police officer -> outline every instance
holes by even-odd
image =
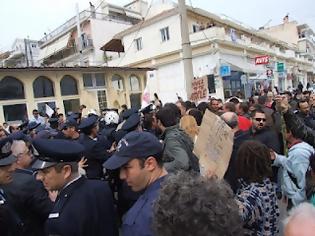
[[[8,184],[12,182],[12,175],[16,168],[16,157],[9,153],[1,153],[0,158],[0,236],[16,236],[23,235],[23,223],[17,214],[14,210],[12,206],[8,201],[7,197],[2,187],[3,186]]]
[[[53,202],[49,199],[47,190],[45,190],[41,182],[36,180],[33,175],[33,172],[30,168],[33,158],[31,152],[31,150],[25,142],[21,140],[14,140],[11,146],[12,154],[17,158],[16,165],[16,169],[12,176],[14,181],[2,187],[6,194],[11,205],[15,210],[23,222],[24,224],[23,236],[40,236],[44,235],[44,224],[53,206]]]
[[[46,225],[46,230],[48,235],[70,235],[92,236],[106,235],[110,236],[116,234],[114,208],[112,194],[107,183],[99,180],[89,180],[79,175],[77,162],[81,157],[84,150],[83,146],[76,142],[65,140],[47,139],[34,140],[33,145],[39,154],[38,158],[32,166],[38,170],[36,178],[42,181],[45,187],[50,191],[59,191],[52,211],[49,215]]]
[[[116,149],[116,153],[104,163],[105,168],[112,170],[120,168],[120,178],[126,181],[133,191],[137,192],[144,191],[143,193],[124,217],[122,227],[122,232],[124,236],[133,236],[135,235],[140,236],[144,235],[148,236],[153,234],[151,227],[152,221],[152,206],[158,195],[161,184],[167,174],[166,170],[163,168],[162,155],[163,150],[162,145],[155,136],[147,132],[132,131],[122,138],[118,144]]]
[[[109,155],[107,151],[111,148],[111,143],[104,137],[98,134],[99,129],[98,126],[98,117],[93,115],[83,120],[82,121],[79,127],[78,127],[83,134],[84,135],[80,137],[79,141],[85,148],[84,156],[87,160],[87,167],[85,167],[87,177],[91,179],[100,179],[104,178],[104,176],[102,164],[108,159]]]

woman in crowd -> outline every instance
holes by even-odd
[[[240,147],[237,156],[236,167],[240,185],[236,197],[236,201],[239,207],[239,212],[242,218],[245,231],[245,235],[268,236],[278,235],[279,215],[280,215],[277,203],[276,188],[275,184],[271,182],[272,172],[269,149],[264,145],[256,141],[245,141]]]

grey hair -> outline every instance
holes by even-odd
[[[238,117],[236,113],[234,112],[227,112],[223,114],[222,113],[221,117],[229,127],[233,129],[237,127],[238,125]],[[231,117],[227,117],[227,115],[226,117],[227,113],[231,115]]]
[[[297,206],[290,211],[288,216],[283,222],[284,226],[286,227],[288,223],[296,218],[311,219],[315,221],[315,208],[312,204],[305,202],[303,203],[302,203]]]
[[[164,181],[158,198],[155,203],[154,207],[153,228],[156,236],[171,236],[175,235],[196,236],[236,236],[243,235],[242,223],[239,214],[238,207],[234,199],[233,193],[229,186],[223,181],[212,178],[208,179],[193,173],[185,172],[179,172],[175,175],[169,175]]]

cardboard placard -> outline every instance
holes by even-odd
[[[194,152],[199,159],[201,174],[203,175],[209,171],[214,174],[218,176],[219,179],[223,178],[226,171],[228,167],[231,156],[232,151],[234,134],[229,126],[218,116],[206,109],[206,112],[203,118],[197,140],[194,147]]]
[[[192,82],[192,91],[191,95],[190,100],[194,102],[207,101],[208,99],[209,94],[208,85],[208,80],[207,76],[202,76],[204,77],[194,79]]]

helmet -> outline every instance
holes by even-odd
[[[105,121],[106,125],[114,124],[118,124],[119,122],[119,115],[114,111],[108,111],[105,116]]]

